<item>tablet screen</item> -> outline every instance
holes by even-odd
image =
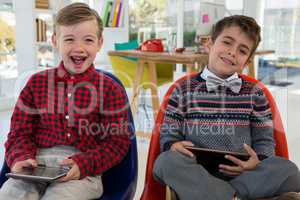
[[[193,153],[196,157],[197,163],[202,165],[206,170],[212,174],[217,173],[219,170],[219,165],[221,164],[235,166],[236,164],[229,160],[225,158],[225,155],[232,155],[244,161],[248,159],[250,157],[248,156],[249,155],[232,152],[221,151],[209,149],[193,147],[186,147],[187,149]]]
[[[34,168],[22,168],[24,169],[20,172],[16,172],[6,173],[7,177],[10,177],[18,179],[24,179],[34,181],[42,181],[51,182],[56,180],[66,175],[69,169],[61,167],[52,167],[38,166]]]
[[[227,165],[236,166],[236,164],[229,160],[225,158],[225,155],[231,155],[241,160],[246,161],[250,158],[250,156],[244,153],[225,151],[215,150],[211,149],[194,147],[186,146],[187,149],[193,153],[196,157],[197,163],[202,165],[206,170],[213,174],[219,171],[219,165],[222,164]],[[267,157],[263,155],[258,155],[259,160],[262,160]]]

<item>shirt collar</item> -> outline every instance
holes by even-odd
[[[61,61],[57,68],[56,79],[60,81],[69,81],[74,82],[87,81],[91,80],[94,76],[95,68],[93,64],[84,72],[79,74],[71,74],[66,70],[64,65],[62,61]]]
[[[207,66],[205,66],[205,67],[201,74],[201,78],[204,78],[202,79],[207,80],[207,77],[210,76],[218,78],[219,78],[221,77],[219,77],[212,72],[210,71],[209,70]],[[228,81],[232,80],[233,79],[239,78],[238,75],[238,74],[236,71],[235,73],[226,79],[221,78],[222,79]]]

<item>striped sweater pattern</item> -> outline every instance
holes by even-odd
[[[250,145],[255,150],[257,154],[263,154],[269,156],[274,154],[274,147],[273,130],[272,115],[268,101],[261,88],[254,84],[242,79],[242,86],[240,92],[236,94],[227,88],[214,91],[208,92],[206,86],[206,82],[200,75],[179,82],[172,94],[169,100],[165,113],[163,124],[161,126],[161,134],[160,138],[162,151],[168,150],[173,143],[178,141],[187,140],[193,142],[196,146],[206,148],[229,151],[244,152],[243,143]]]

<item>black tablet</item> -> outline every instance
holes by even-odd
[[[24,169],[20,172],[11,172],[6,174],[7,177],[11,177],[11,178],[27,180],[31,181],[46,182],[53,182],[58,179],[66,175],[69,170],[69,168],[61,167],[52,167],[40,166],[40,165],[34,168],[22,168]]]
[[[186,148],[190,151],[196,156],[197,162],[197,163],[202,165],[206,170],[212,174],[213,174],[219,171],[219,165],[221,164],[233,166],[236,166],[236,164],[229,160],[225,158],[225,155],[230,155],[234,156],[239,159],[245,161],[247,161],[250,157],[248,154],[235,152],[225,151],[216,150],[204,148],[186,146]],[[258,154],[258,158],[261,160],[265,158],[267,156],[259,155]]]

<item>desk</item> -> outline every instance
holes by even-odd
[[[208,63],[208,54],[203,53],[185,52],[181,53],[169,52],[145,52],[137,50],[126,50],[124,51],[109,51],[108,54],[110,56],[125,56],[138,58],[138,67],[133,85],[133,93],[131,103],[132,112],[135,114],[137,110],[137,97],[139,93],[138,88],[141,82],[143,71],[145,66],[149,66],[150,80],[152,85],[151,90],[152,105],[154,118],[155,119],[160,106],[157,85],[157,77],[155,63],[165,63],[182,64],[186,64],[187,68],[187,72],[201,71],[199,70]],[[255,73],[254,66],[254,60],[252,57],[249,67],[249,75],[254,77]],[[263,55],[267,54],[274,53],[274,51],[269,50],[267,51],[257,51],[254,55]]]
[[[259,56],[264,55],[273,54],[276,52],[273,50],[259,50],[255,52],[254,56],[252,56],[252,57],[249,64],[248,65],[248,75],[254,78],[255,78],[255,73],[254,60],[255,56]]]
[[[154,118],[155,119],[160,106],[157,85],[157,75],[156,70],[155,63],[170,63],[175,64],[179,63],[182,64],[186,64],[189,72],[195,71],[199,71],[201,67],[206,65],[208,61],[208,57],[207,54],[196,54],[193,52],[185,52],[181,53],[169,52],[145,52],[137,50],[128,50],[124,51],[109,51],[108,54],[110,56],[125,56],[138,58],[138,66],[134,82],[133,83],[133,94],[131,102],[132,113],[136,113],[137,109],[137,97],[139,93],[138,88],[140,84],[143,73],[144,67],[147,66],[149,67],[150,80],[153,87],[151,87],[151,91],[152,105]],[[144,65],[147,63],[149,65]]]

